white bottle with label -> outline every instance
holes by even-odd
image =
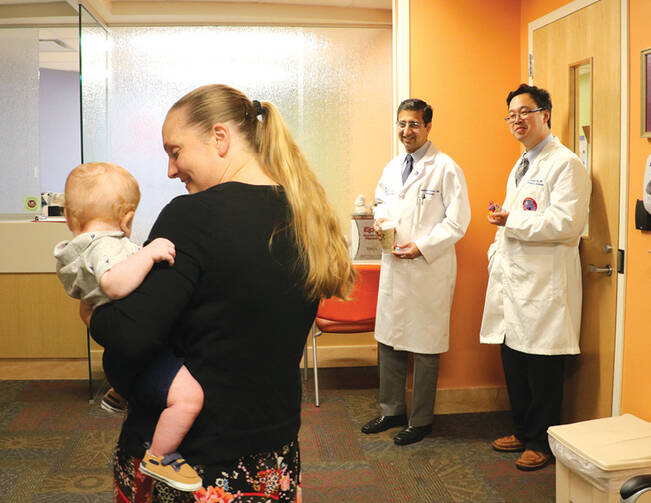
[[[356,198],[351,223],[351,229],[350,252],[352,260],[375,260],[381,258],[381,252],[380,241],[373,228],[374,218],[370,207],[365,204],[365,196],[361,194]]]

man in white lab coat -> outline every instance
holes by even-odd
[[[432,123],[432,108],[420,99],[408,99],[400,104],[397,114],[398,137],[407,151],[388,162],[376,189],[375,230],[387,219],[396,224],[395,245],[392,251],[383,250],[375,330],[375,337],[378,343],[380,383],[379,398],[381,415],[362,426],[362,433],[377,433],[396,426],[407,426],[394,437],[395,444],[405,445],[420,441],[431,432],[438,371],[439,355],[449,349],[449,319],[456,277],[456,258],[454,244],[464,235],[470,220],[470,209],[465,179],[462,170],[451,158],[437,149],[428,139]],[[408,419],[405,398],[408,353],[414,354],[414,376],[412,410]]]
[[[508,179],[506,197],[502,209],[488,216],[489,223],[497,226],[496,236],[488,251],[489,275],[480,339],[484,343],[501,344],[501,355],[515,428],[514,434],[496,439],[491,446],[498,451],[524,451],[515,465],[522,470],[534,470],[542,468],[552,460],[546,433],[548,427],[560,423],[563,388],[565,355],[579,353],[582,292],[581,285],[581,268],[578,245],[587,222],[591,188],[590,176],[578,157],[551,135],[551,101],[548,91],[523,84],[507,96],[508,113],[505,119],[514,137],[524,145],[525,151],[516,163]]]

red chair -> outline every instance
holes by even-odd
[[[315,394],[315,405],[319,407],[318,373],[316,340],[322,333],[361,333],[374,331],[380,270],[379,265],[355,264],[354,266],[357,273],[357,279],[349,301],[343,301],[337,298],[323,300],[320,304],[312,330],[312,344]],[[307,353],[305,359],[307,363]]]

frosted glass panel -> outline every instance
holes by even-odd
[[[108,124],[108,51],[109,47],[107,31],[80,5],[80,57],[81,91],[82,143],[82,162],[109,161]]]
[[[118,27],[111,29],[111,69],[109,91],[109,120],[111,160],[130,170],[141,184],[142,199],[134,225],[134,239],[142,242],[162,207],[173,197],[186,192],[179,181],[166,179],[167,159],[162,149],[161,128],[167,110],[182,95],[198,86],[210,83],[224,83],[242,90],[251,98],[274,103],[279,109],[325,187],[346,231],[354,199],[360,192],[372,199],[374,188],[383,167],[391,155],[392,112],[391,63],[391,29],[341,28],[162,27],[142,28]]]
[[[79,73],[75,71],[65,71],[41,67],[40,72],[39,87],[40,99],[39,106],[40,140],[41,192],[63,192],[67,175],[74,167],[80,163],[81,149],[80,141],[79,88]]]
[[[20,29],[0,29],[0,118],[0,136],[3,145],[0,152],[0,213],[18,214],[27,213],[24,209],[24,196],[40,196],[39,157],[39,116],[38,112],[39,96],[39,53],[38,30],[34,28],[22,28]]]

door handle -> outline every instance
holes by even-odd
[[[588,267],[589,272],[596,273],[602,273],[608,275],[606,276],[611,276],[612,274],[613,269],[611,265],[609,264],[603,267],[598,267],[592,264],[589,264]]]

